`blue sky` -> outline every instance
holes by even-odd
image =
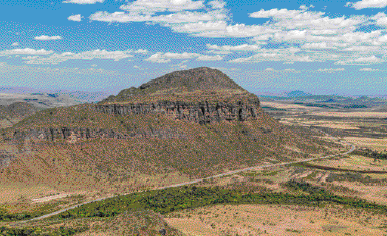
[[[278,1],[169,0],[0,0],[0,86],[19,86],[54,90],[58,89],[118,92],[122,89],[139,85],[163,74],[177,70],[206,66],[220,69],[245,88],[255,93],[277,93],[299,89],[316,94],[387,95],[386,61],[387,43],[387,19],[386,12],[387,0],[333,1]]]

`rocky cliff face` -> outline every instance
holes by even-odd
[[[10,153],[7,152],[3,150],[0,150],[0,172],[1,170],[1,169],[6,167],[9,166],[9,165],[14,158],[15,160],[15,156]]]
[[[99,138],[119,139],[140,138],[158,138],[162,139],[179,138],[184,138],[187,136],[185,134],[172,129],[164,129],[162,128],[158,129],[150,128],[139,130],[130,130],[120,132],[113,129],[101,129],[79,128],[75,128],[63,127],[61,128],[43,128],[24,130],[20,130],[16,129],[13,135],[13,139],[18,141],[22,141],[26,139],[46,141],[65,140],[71,143],[73,143],[79,140],[85,140]]]
[[[114,104],[96,105],[97,111],[109,114],[123,115],[136,114],[159,113],[169,115],[176,119],[181,120],[193,121],[193,122],[201,124],[225,121],[243,121],[251,119],[256,119],[262,111],[259,107],[259,103],[258,101],[254,104],[245,104],[241,102],[235,104],[225,103],[210,104],[206,102],[195,104],[182,102],[160,101],[160,102],[148,104]]]

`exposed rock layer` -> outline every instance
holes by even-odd
[[[16,140],[23,140],[27,139],[47,141],[64,140],[71,142],[75,142],[81,139],[85,140],[89,139],[102,138],[122,139],[137,138],[158,138],[162,139],[179,138],[185,138],[185,134],[172,129],[162,129],[164,128],[156,129],[152,128],[139,130],[129,130],[125,132],[119,132],[112,129],[101,129],[79,128],[73,128],[64,127],[60,128],[43,128],[24,130],[15,130],[13,137]]]
[[[204,103],[193,104],[182,102],[161,101],[157,103],[145,104],[130,104],[126,105],[116,104],[96,105],[97,111],[109,114],[123,115],[155,113],[167,114],[179,120],[186,120],[201,124],[224,121],[244,121],[250,119],[256,119],[262,111],[259,107],[258,99],[255,104],[245,104],[241,102],[234,104],[224,103],[210,104],[206,102]]]

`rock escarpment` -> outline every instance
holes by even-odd
[[[61,128],[40,128],[25,130],[18,130],[17,128],[13,134],[13,139],[20,141],[27,139],[36,140],[47,141],[66,140],[70,142],[75,142],[79,140],[84,140],[100,138],[118,139],[141,138],[157,138],[161,139],[180,138],[186,138],[185,134],[173,129],[162,129],[164,128],[156,129],[152,128],[137,130],[117,131],[113,129],[109,129],[83,128],[75,128],[63,127]]]
[[[204,67],[174,72],[154,79],[142,85],[138,88],[133,87],[123,90],[116,96],[112,96],[100,102],[96,107],[97,111],[109,114],[122,115],[156,113],[162,113],[179,120],[183,120],[192,121],[196,123],[203,124],[224,121],[245,121],[251,119],[255,119],[262,113],[257,96],[248,92],[237,84],[226,75],[220,71],[215,69]]]
[[[241,102],[235,104],[231,103],[224,103],[220,102],[215,104],[210,104],[207,102],[194,104],[185,102],[159,101],[159,102],[147,104],[113,104],[97,105],[96,107],[97,111],[109,114],[124,115],[136,114],[159,113],[169,115],[176,119],[181,120],[193,121],[193,122],[201,124],[224,121],[243,121],[257,118],[262,111],[259,107],[259,101],[255,104],[245,104]]]

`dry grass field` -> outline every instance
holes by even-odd
[[[373,149],[371,150],[383,151],[387,149],[387,138],[378,139],[361,137],[344,137],[345,140],[354,144],[359,147],[368,148]]]
[[[311,115],[321,116],[334,117],[340,117],[351,118],[355,117],[362,118],[387,118],[387,112],[373,112],[362,111],[358,112],[312,112]]]
[[[330,206],[322,208],[300,206],[278,205],[219,205],[210,207],[183,211],[169,214],[165,219],[168,224],[189,236],[244,235],[322,235],[328,236],[345,235],[383,235],[386,233],[387,221],[387,216],[383,215],[374,215],[363,211],[350,209],[343,209],[338,206]]]

